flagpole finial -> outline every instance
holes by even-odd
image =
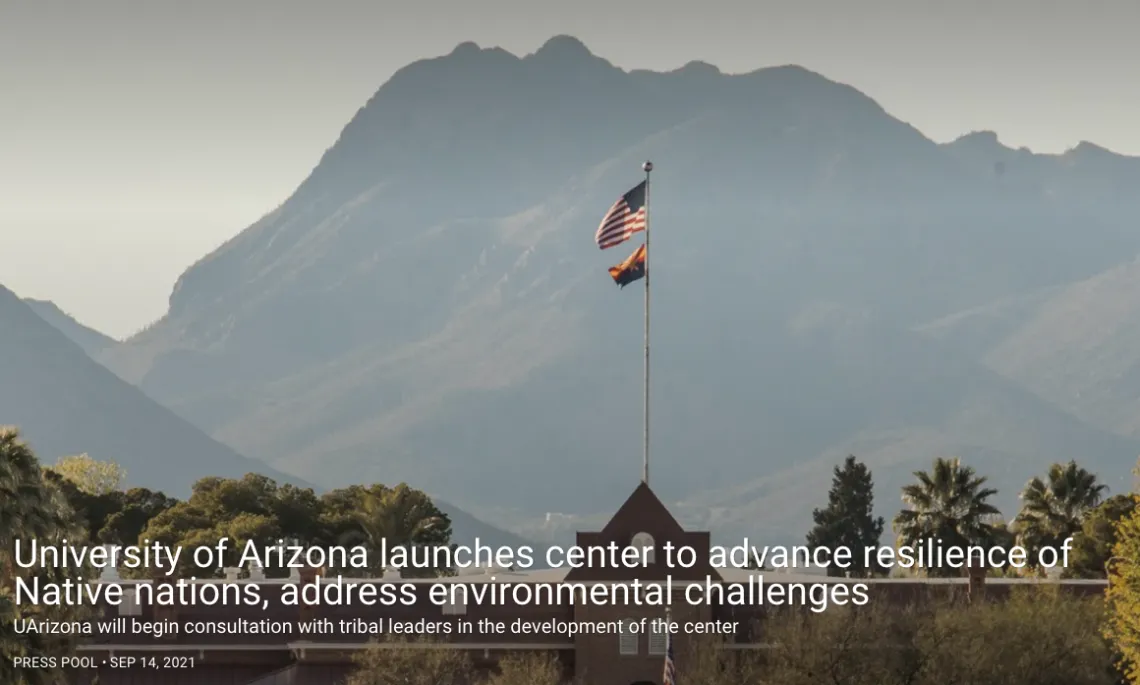
[[[651,172],[653,169],[653,164],[651,161],[647,161],[643,163],[642,168],[645,172]]]

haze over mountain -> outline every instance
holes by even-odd
[[[242,457],[151,400],[88,357],[115,344],[114,340],[74,320],[50,301],[22,300],[0,285],[0,377],[5,378],[0,390],[0,425],[15,425],[47,464],[62,456],[84,453],[121,464],[127,471],[128,483],[160,490],[183,497],[195,481],[206,476],[239,477],[252,471],[280,481],[312,486],[303,480],[273,469],[263,462]],[[531,544],[527,540],[489,525],[441,499],[436,504],[451,517],[455,541],[469,543],[477,539],[493,546]]]
[[[253,470],[284,482],[305,483],[261,463],[241,456],[165,409],[88,357],[77,343],[37,315],[37,311],[65,317],[55,322],[76,333],[83,330],[50,303],[39,302],[34,308],[0,285],[0,378],[5,379],[0,390],[0,424],[17,426],[44,462],[50,464],[60,457],[88,452],[93,458],[114,460],[126,468],[128,484],[164,490],[175,496],[185,496],[196,479],[208,476],[239,477]],[[85,331],[82,336],[94,338]]]
[[[939,146],[850,87],[792,65],[731,76],[698,62],[671,73],[624,72],[565,35],[524,57],[467,43],[445,57],[417,62],[395,74],[353,118],[310,175],[284,203],[187,271],[173,290],[168,314],[146,331],[97,355],[109,368],[236,450],[323,485],[405,480],[478,513],[535,533],[548,511],[588,514],[614,507],[635,484],[640,469],[641,292],[618,292],[604,272],[637,244],[599,253],[591,238],[604,209],[641,178],[640,162],[652,157],[654,308],[653,487],[667,499],[681,502],[689,523],[733,532],[800,537],[811,507],[822,503],[832,464],[853,451],[873,466],[884,511],[895,508],[897,485],[936,456],[961,455],[993,479],[1011,516],[1017,488],[1054,460],[1081,459],[1112,484],[1130,469],[1140,442],[1084,422],[1010,374],[1000,375],[961,345],[942,344],[913,327],[959,311],[1093,276],[1140,252],[1139,162],[1085,143],[1060,156],[1009,150],[985,132]]]
[[[93,357],[99,355],[118,342],[114,339],[79,322],[74,318],[60,309],[56,304],[50,301],[25,298],[23,301],[41,318],[50,324],[83,349],[87,355]]]
[[[919,331],[969,352],[997,372],[1025,386],[1039,396],[1098,427],[1123,436],[1140,437],[1140,298],[1140,260],[1132,260],[1081,281],[1031,292],[948,316],[921,327]]]

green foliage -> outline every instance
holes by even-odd
[[[708,635],[693,635],[688,637],[687,643],[677,656],[678,680],[689,685],[767,685],[763,663],[756,652],[749,650],[722,650],[725,642],[722,636]]]
[[[902,498],[908,508],[899,512],[893,523],[901,545],[916,545],[929,538],[941,539],[945,546],[991,545],[998,537],[992,520],[1001,513],[987,501],[998,492],[994,489],[983,487],[988,479],[976,475],[973,469],[962,464],[959,459],[938,459],[934,461],[930,472],[918,471],[913,474],[919,482],[903,487]],[[959,576],[962,569],[948,568],[925,568],[926,573],[931,576]]]
[[[1014,685],[1035,685],[1053,683],[1068,685],[1115,685],[1116,678],[1112,670],[1110,649],[1097,632],[1103,617],[1103,602],[1098,598],[1076,598],[1058,591],[1056,586],[1037,589],[1030,587],[1019,588],[1006,602],[984,604],[943,612],[939,616],[938,632],[946,637],[936,657],[930,661],[930,675],[951,682]]]
[[[506,654],[500,659],[496,670],[485,680],[486,685],[560,685],[564,680],[563,668],[556,656],[548,652],[520,652]]]
[[[87,533],[87,540],[93,544],[134,544],[149,521],[163,511],[175,505],[178,501],[161,493],[142,488],[133,488],[125,492],[113,491],[98,495],[93,495],[81,490],[72,482],[51,469],[43,469],[44,479],[59,489],[76,515],[82,522]]]
[[[447,545],[450,541],[452,531],[449,517],[438,509],[426,494],[402,483],[395,487],[375,486],[362,492],[357,524],[373,550],[377,550],[382,542],[386,542],[389,549],[397,547],[427,546],[431,547]],[[432,576],[450,573],[452,569],[438,568],[404,569],[407,576]]]
[[[1067,685],[1115,685],[1108,647],[1096,632],[1103,611],[1099,600],[1077,598],[1051,591],[1029,590],[1014,594],[1008,602],[965,605],[933,600],[906,607],[872,604],[865,607],[840,607],[818,615],[788,610],[773,617],[765,631],[766,641],[776,645],[768,654],[762,678],[733,681],[758,685],[812,685],[823,682],[838,685]]]
[[[1108,605],[1108,614],[1103,633],[1113,642],[1118,654],[1120,669],[1132,685],[1140,684],[1140,507],[1134,507],[1132,512],[1120,519],[1115,526],[1116,542],[1108,563],[1109,577],[1109,588],[1106,594]]]
[[[836,607],[822,614],[790,610],[771,614],[763,630],[768,650],[723,650],[717,637],[694,637],[677,662],[687,685],[962,685],[1114,685],[1109,638],[1131,683],[1140,684],[1140,498],[1117,496],[1097,506],[1104,489],[1091,474],[1071,463],[1052,467],[1047,478],[1030,480],[1016,525],[1016,534],[1036,545],[1053,544],[1076,532],[1072,573],[1092,577],[1110,561],[1113,576],[1106,602],[1075,598],[1049,588],[1025,588],[1000,604],[961,605],[927,600],[912,606]],[[7,590],[13,578],[12,547],[15,538],[64,539],[128,544],[144,538],[182,546],[214,545],[223,536],[235,541],[230,567],[245,540],[274,545],[281,537],[312,545],[363,545],[370,548],[450,544],[451,522],[424,493],[405,484],[348,487],[321,495],[252,473],[241,479],[207,478],[197,482],[185,503],[139,487],[125,492],[111,486],[113,476],[77,480],[74,469],[44,469],[14,430],[0,430],[0,582],[0,684],[55,685],[58,674],[47,669],[15,671],[12,656],[59,655],[73,651],[73,640],[14,633],[14,620],[25,617],[75,620],[85,618],[82,608],[15,607]],[[995,494],[973,470],[956,460],[939,459],[902,491],[907,507],[893,521],[901,543],[913,545],[932,535],[949,544],[1015,544],[1014,532],[995,520],[999,512],[987,501]],[[349,685],[461,685],[475,677],[466,652],[413,645],[399,639],[375,643],[359,654]],[[877,544],[885,523],[872,515],[873,482],[868,468],[850,456],[835,470],[827,508],[816,510],[808,545],[848,546],[854,551]],[[507,655],[488,679],[488,685],[555,685],[562,681],[562,664],[548,654]],[[28,570],[52,581],[63,578],[58,568]],[[404,570],[423,575],[447,574],[450,569]],[[958,569],[929,569],[931,575],[958,575]],[[188,566],[182,572],[203,576],[203,570]],[[287,569],[266,569],[269,575],[286,575]],[[858,569],[871,575],[880,569]]]
[[[12,554],[15,540],[19,538],[46,537],[54,535],[63,524],[62,506],[66,506],[59,491],[47,485],[42,475],[38,460],[32,451],[20,438],[18,431],[8,428],[0,428],[0,563],[5,570],[3,580],[10,579],[12,572]]]
[[[320,513],[319,501],[312,490],[298,488],[289,484],[281,485],[264,476],[249,474],[241,479],[206,478],[196,482],[189,500],[178,503],[155,516],[141,533],[141,537],[166,544],[191,548],[199,546],[213,546],[224,537],[232,540],[227,555],[215,569],[201,569],[196,566],[191,555],[182,555],[180,574],[198,577],[219,576],[225,566],[237,566],[244,545],[251,541],[260,546],[277,544],[283,538],[296,539],[307,545],[321,543],[319,519]],[[269,575],[288,575],[287,569],[266,569]]]
[[[176,505],[178,501],[162,493],[143,488],[133,488],[115,497],[117,506],[113,513],[106,518],[96,534],[99,542],[121,544],[132,544],[139,540],[143,531],[153,518]]]
[[[427,495],[404,484],[393,487],[381,485],[357,486],[331,491],[318,498],[311,490],[277,482],[262,476],[250,474],[239,480],[208,478],[196,483],[190,498],[162,511],[150,520],[141,537],[171,545],[190,547],[216,544],[222,537],[232,540],[224,566],[238,566],[243,545],[251,541],[260,546],[277,544],[281,540],[294,540],[303,545],[341,545],[349,547],[361,545],[375,550],[384,540],[389,548],[407,545],[447,545],[452,533],[450,519],[437,508]],[[210,571],[197,568],[189,555],[183,555],[181,573],[201,577],[210,575]],[[441,575],[450,569],[407,569],[407,575]],[[265,568],[268,577],[284,577],[290,569]],[[220,567],[211,572],[220,575]]]
[[[46,657],[67,655],[74,650],[73,637],[48,634],[18,634],[13,631],[15,622],[24,619],[65,621],[89,618],[90,608],[67,606],[60,607],[16,605],[11,591],[17,578],[28,580],[36,576],[46,582],[59,582],[69,577],[76,578],[76,570],[50,567],[17,568],[14,562],[14,546],[16,539],[26,542],[32,539],[48,544],[58,544],[65,540],[82,539],[84,533],[62,491],[46,478],[36,456],[14,429],[0,428],[0,683],[7,685],[45,685],[57,683],[63,674],[52,668],[16,669],[10,659],[15,656]]]
[[[1005,550],[1006,554],[1002,556],[1005,561],[1001,567],[989,570],[988,574],[997,577],[1014,577],[1019,575],[1021,570],[1008,565],[1008,554],[1017,544],[1016,535],[1004,521],[1000,520],[996,516],[990,518],[991,536],[990,545]]]
[[[1037,477],[1030,480],[1021,494],[1022,508],[1014,522],[1013,528],[1017,535],[1019,544],[1027,550],[1030,563],[1035,565],[1040,550],[1046,547],[1059,548],[1065,540],[1079,533],[1085,515],[1099,504],[1107,487],[1099,482],[1096,475],[1070,461],[1066,464],[1053,464],[1044,480]]]
[[[415,645],[398,636],[388,638],[375,641],[355,656],[355,670],[346,681],[346,685],[468,685],[473,679],[473,668],[465,652],[458,650],[432,648],[431,640],[417,639]]]
[[[869,469],[853,456],[848,456],[843,465],[834,467],[833,484],[828,496],[827,508],[814,510],[813,515],[815,526],[807,535],[807,543],[811,548],[824,547],[834,550],[839,547],[846,547],[852,551],[852,564],[850,569],[828,567],[828,574],[834,576],[844,575],[849,570],[854,577],[865,577],[881,574],[885,571],[873,561],[874,567],[864,568],[864,548],[879,546],[884,526],[884,518],[873,516],[873,480]]]
[[[1074,539],[1070,566],[1066,571],[1066,576],[1076,578],[1105,578],[1107,565],[1117,541],[1117,524],[1136,510],[1137,498],[1131,495],[1117,495],[1110,498],[1091,511],[1087,513]]]

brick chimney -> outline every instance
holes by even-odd
[[[967,598],[970,603],[979,603],[985,600],[985,585],[988,569],[984,567],[971,567],[965,568],[965,574],[968,580],[967,593]]]

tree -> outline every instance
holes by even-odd
[[[874,602],[864,607],[841,606],[816,614],[789,607],[775,611],[764,627],[765,641],[774,646],[765,656],[766,665],[760,682],[784,685],[815,685],[822,682],[831,685],[926,685],[927,661],[933,658],[939,640],[935,638],[935,600],[924,604],[904,607],[885,606]]]
[[[1065,572],[1066,577],[1091,579],[1106,577],[1106,566],[1113,553],[1113,549],[1117,541],[1117,524],[1136,510],[1137,498],[1131,495],[1116,495],[1106,500],[1086,515],[1079,531],[1074,537],[1070,566]]]
[[[500,659],[496,671],[487,680],[485,685],[560,685],[564,680],[564,670],[561,663],[555,655],[547,652],[519,652],[509,654]]]
[[[1001,603],[961,604],[931,593],[919,603],[907,605],[875,601],[863,607],[839,606],[818,614],[786,608],[774,614],[764,631],[771,649],[766,651],[763,677],[754,683],[789,685],[950,685],[1115,685],[1109,650],[1096,631],[1103,614],[1100,599],[1075,597],[1052,588],[1027,587]]]
[[[320,522],[320,502],[312,489],[298,487],[291,484],[280,484],[267,477],[250,473],[239,479],[229,479],[213,477],[201,479],[194,485],[191,497],[187,500],[187,504],[196,508],[207,516],[216,517],[234,516],[238,514],[250,514],[262,516],[274,520],[289,537],[297,539],[305,544],[315,544],[323,538]]]
[[[20,438],[19,432],[12,428],[0,428],[0,570],[4,575],[0,579],[0,586],[8,586],[15,573],[12,555],[16,539],[52,539],[62,530],[71,528],[66,521],[72,516],[61,493],[45,483],[38,460],[30,448]]]
[[[73,483],[82,491],[90,495],[98,496],[121,490],[126,478],[126,471],[115,462],[95,460],[87,454],[60,458],[51,469]]]
[[[312,491],[288,484],[280,485],[263,475],[249,474],[241,479],[206,478],[195,483],[190,498],[183,502],[171,500],[160,493],[133,490],[126,494],[122,511],[106,519],[100,536],[126,538],[145,520],[145,528],[135,537],[187,548],[216,544],[222,537],[231,539],[229,555],[221,562],[226,566],[237,566],[243,546],[249,541],[260,547],[288,540],[304,545],[333,545],[370,547],[375,551],[384,540],[389,550],[399,546],[448,545],[451,535],[451,520],[437,508],[427,495],[404,484],[391,488],[383,485],[357,486],[331,491],[318,498]],[[180,572],[203,578],[211,572],[194,566],[191,555],[182,555]],[[438,575],[451,569],[408,569],[408,575]],[[291,569],[265,568],[268,577],[284,577]],[[214,576],[221,574],[221,567],[212,570]]]
[[[354,660],[355,669],[346,681],[346,685],[466,685],[472,680],[473,670],[468,657],[460,650],[433,648],[438,646],[430,639],[411,642],[401,636],[394,636],[374,642],[357,654]]]
[[[88,542],[96,544],[98,540],[97,533],[107,518],[120,507],[116,496],[122,493],[113,492],[102,495],[93,495],[80,489],[75,483],[51,468],[43,468],[41,477],[59,492],[84,528]]]
[[[98,495],[93,495],[81,490],[71,481],[52,469],[43,469],[43,478],[61,492],[76,515],[82,521],[87,532],[87,541],[93,544],[135,544],[149,521],[163,511],[176,505],[178,501],[162,493],[143,488],[133,488],[125,492],[111,491]]]
[[[686,636],[688,645],[678,656],[677,668],[686,685],[760,685],[764,682],[761,678],[763,674],[762,663],[756,651],[750,650],[724,650],[725,639],[721,636],[692,634]]]
[[[426,494],[402,483],[394,488],[378,485],[363,491],[357,521],[363,534],[374,552],[384,543],[389,551],[398,548],[447,546],[450,542],[452,532],[450,518],[436,507]],[[407,576],[434,576],[452,572],[451,568],[430,567],[403,569]]]
[[[1046,547],[1057,548],[1067,539],[1076,535],[1086,514],[1100,504],[1107,487],[1099,482],[1096,475],[1077,465],[1074,460],[1064,464],[1052,464],[1044,480],[1038,477],[1031,479],[1021,493],[1022,507],[1014,522],[1014,527],[1020,545],[1028,551],[1030,562],[1036,563],[1039,551]]]
[[[832,551],[844,546],[852,552],[851,566],[848,570],[833,565],[827,569],[828,576],[842,576],[848,571],[855,577],[867,577],[885,571],[874,559],[870,567],[864,564],[866,547],[878,547],[884,526],[884,518],[873,516],[873,480],[869,469],[853,456],[848,456],[843,465],[834,467],[833,483],[828,496],[828,506],[823,509],[814,509],[813,516],[815,527],[807,534],[807,543],[811,548],[824,547]]]
[[[1104,614],[1100,598],[1075,597],[1054,586],[1016,588],[1006,602],[951,606],[940,611],[938,617],[939,644],[933,646],[927,683],[968,683],[982,685],[1040,685],[1044,683],[1071,685],[1115,685],[1117,679],[1111,668],[1111,655],[1105,642],[1097,633]]]
[[[186,548],[216,544],[222,537],[231,539],[230,552],[222,564],[236,567],[244,544],[251,542],[258,546],[273,545],[282,540],[293,540],[302,545],[339,545],[377,548],[384,540],[389,550],[399,546],[448,545],[451,534],[451,520],[422,492],[402,484],[393,488],[382,485],[356,486],[330,492],[319,498],[310,490],[284,484],[253,473],[239,479],[206,478],[197,482],[189,499],[175,503],[159,493],[137,493],[132,525],[151,515],[140,537]],[[132,509],[125,506],[120,515],[110,517],[103,527],[108,537],[124,526],[123,536],[134,530],[126,520]],[[181,573],[205,577],[209,572],[194,566],[190,555],[183,555]],[[437,575],[450,569],[408,569],[408,575]],[[288,576],[290,569],[265,568],[268,577]],[[221,567],[213,570],[213,575],[221,574]]]
[[[352,485],[347,487],[326,492],[320,497],[320,523],[326,543],[349,547],[369,544],[369,539],[361,524],[361,513],[364,500],[371,489],[383,490],[384,486],[378,485],[367,487],[360,485]]]
[[[11,591],[17,578],[28,580],[38,577],[42,582],[55,583],[75,576],[77,570],[34,565],[30,568],[17,568],[13,554],[15,541],[35,539],[49,545],[83,539],[83,531],[62,492],[46,478],[37,458],[15,429],[0,427],[0,575],[0,661],[0,683],[7,685],[54,685],[62,680],[63,674],[59,668],[51,667],[30,669],[13,667],[14,656],[37,657],[54,660],[74,652],[74,637],[69,635],[41,634],[18,634],[11,628],[20,620],[74,621],[90,618],[93,612],[87,607],[18,605]],[[92,569],[78,569],[79,576],[86,577]]]
[[[163,512],[172,508],[178,504],[178,500],[158,491],[154,491],[144,488],[131,488],[116,499],[119,505],[106,519],[95,535],[100,542],[126,545],[135,544],[139,541],[143,531],[151,520]]]
[[[1116,540],[1108,566],[1109,587],[1106,593],[1108,612],[1104,633],[1113,643],[1119,656],[1120,670],[1132,685],[1140,684],[1140,507],[1134,507],[1132,512],[1120,520],[1115,527]]]
[[[994,489],[983,487],[988,479],[976,475],[973,469],[962,464],[960,459],[934,459],[931,472],[919,471],[913,473],[919,482],[905,486],[902,490],[902,500],[909,507],[899,512],[893,523],[901,545],[916,546],[928,538],[940,539],[943,545],[962,547],[993,544],[995,533],[992,520],[1001,513],[987,501],[998,492]],[[924,569],[928,575],[938,577],[961,576],[961,569],[928,567]]]
[[[198,577],[219,576],[225,566],[236,566],[246,543],[251,542],[262,547],[275,544],[282,539],[295,539],[304,545],[316,544],[324,538],[320,524],[320,502],[311,489],[302,489],[288,484],[279,485],[271,479],[255,474],[249,474],[241,479],[205,478],[196,482],[189,499],[164,509],[148,521],[140,536],[164,544],[190,549],[205,545],[214,546],[221,538],[231,538],[228,555],[213,569],[198,569],[189,553],[182,555],[180,573]],[[143,498],[137,505],[140,510],[157,508],[167,503],[155,498]],[[289,574],[289,569],[266,568],[267,575],[281,577]]]

